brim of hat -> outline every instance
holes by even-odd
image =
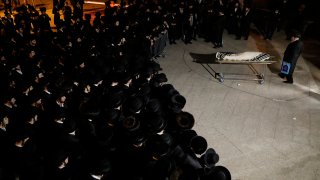
[[[215,151],[214,149],[210,148],[209,148],[201,158],[203,162],[206,167],[213,167],[219,160],[219,156]],[[217,159],[210,160],[208,159],[212,157],[208,157],[211,156],[216,156],[215,158]],[[210,162],[211,161],[213,162]]]
[[[229,170],[223,166],[216,166],[210,174],[210,176],[214,177],[216,177],[214,178],[219,177],[219,179],[224,180],[231,180],[231,174]],[[219,172],[223,173],[220,175],[218,175]]]

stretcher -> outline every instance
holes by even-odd
[[[271,56],[265,60],[261,61],[257,59],[241,60],[232,59],[228,59],[222,60],[217,58],[217,54],[216,53],[212,54],[208,54],[206,55],[202,54],[190,53],[191,57],[193,58],[193,62],[201,64],[211,76],[218,80],[221,83],[223,83],[225,79],[234,80],[239,80],[256,81],[260,84],[264,84],[265,80],[265,74],[267,67],[267,65],[277,62],[278,61],[272,60],[275,58]],[[212,68],[213,64],[228,65],[244,65],[248,67],[252,73],[250,74],[232,73],[228,73],[218,72]],[[263,66],[261,71],[260,71],[255,67],[258,66]]]

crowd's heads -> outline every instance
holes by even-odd
[[[40,12],[44,13],[45,11],[46,13],[46,7],[41,7],[40,10]]]

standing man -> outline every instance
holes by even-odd
[[[42,32],[46,32],[51,31],[50,23],[51,19],[47,13],[46,12],[46,7],[41,7],[40,10],[41,13],[39,17],[39,21],[40,31]]]
[[[286,83],[293,84],[293,77],[292,75],[294,71],[297,61],[302,51],[303,47],[303,42],[299,39],[301,38],[301,34],[299,32],[295,31],[294,31],[291,36],[291,41],[290,43],[285,50],[282,64],[281,71],[278,75],[282,78],[286,78],[287,80],[283,82]]]
[[[250,31],[250,27],[252,20],[252,14],[251,10],[249,6],[246,6],[243,13],[240,25],[241,33],[241,34],[244,38],[244,40],[247,40],[249,36]]]

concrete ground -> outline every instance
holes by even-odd
[[[320,72],[318,68],[310,64],[301,56],[298,62],[294,76],[294,84],[285,84],[277,75],[280,65],[280,61],[288,41],[284,40],[284,33],[278,32],[272,41],[265,41],[259,35],[252,33],[248,40],[234,40],[234,36],[224,34],[224,47],[220,49],[213,49],[211,43],[207,43],[200,39],[189,45],[180,42],[176,45],[170,45],[166,50],[164,59],[158,59],[169,80],[180,93],[186,97],[187,103],[184,110],[192,113],[196,120],[195,130],[207,139],[209,146],[214,148],[220,156],[219,164],[226,166],[231,172],[233,179],[244,180],[257,180],[264,179],[277,180],[300,179],[307,180],[320,179],[320,100],[319,81],[312,75],[314,71]],[[226,80],[222,83],[215,79],[210,74],[201,64],[195,63],[189,53],[210,54],[219,51],[230,51],[234,52],[255,51],[270,53],[278,62],[268,66],[265,75],[265,81],[262,85],[255,81]],[[249,73],[250,69],[245,65],[214,64],[210,66],[217,72],[242,73]],[[256,68],[262,70],[260,65],[255,65]]]
[[[277,75],[285,48],[289,42],[285,40],[284,34],[281,30],[275,34],[272,41],[266,41],[261,38],[258,33],[252,32],[248,40],[234,40],[234,36],[224,33],[224,47],[220,49],[213,49],[211,43],[206,43],[200,38],[191,44],[185,45],[181,40],[175,45],[168,45],[165,50],[165,57],[157,59],[169,81],[187,100],[187,104],[183,110],[192,113],[196,120],[195,129],[198,134],[206,138],[210,147],[214,148],[220,157],[219,165],[223,165],[229,169],[234,180],[258,180],[262,179],[271,180],[311,180],[320,179],[320,74],[319,67],[316,62],[320,49],[315,45],[308,44],[304,54],[299,59],[294,75],[294,84],[285,84]],[[265,83],[260,85],[257,81],[225,80],[223,84],[213,77],[201,64],[195,63],[189,53],[210,54],[219,51],[230,51],[234,52],[259,51],[271,54],[277,62],[267,66],[265,74]],[[211,68],[218,72],[229,73],[249,73],[250,69],[245,65],[222,65],[212,64]],[[103,6],[84,5],[85,11],[90,13],[98,10],[102,10]],[[43,0],[36,3],[37,7],[46,6],[50,13],[52,5],[49,0]],[[254,65],[260,71],[264,70],[262,65]],[[310,57],[314,61],[308,61]]]

